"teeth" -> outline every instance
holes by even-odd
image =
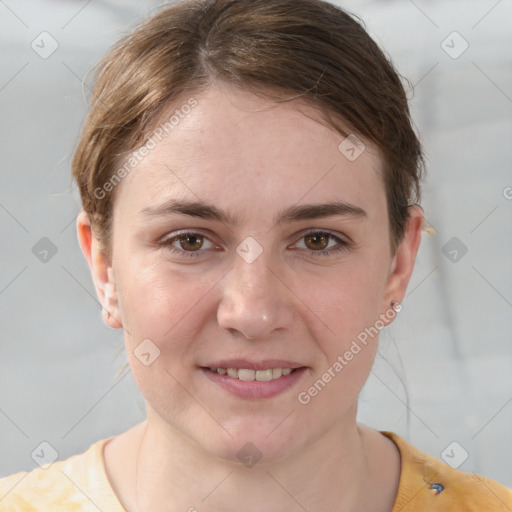
[[[291,368],[278,368],[259,370],[256,371],[251,369],[219,368],[210,368],[210,370],[222,375],[227,375],[232,378],[237,378],[246,381],[268,381],[280,378],[280,377],[288,375],[293,371]]]
[[[238,378],[241,380],[249,381],[250,380],[255,380],[255,376],[256,372],[253,370],[249,369],[239,369],[238,372]]]
[[[266,370],[259,370],[255,372],[255,379],[258,381],[269,381],[273,379],[273,371],[272,369],[268,369]]]
[[[281,377],[283,373],[283,369],[279,368],[276,368],[272,370],[272,378],[274,379],[279,378]]]

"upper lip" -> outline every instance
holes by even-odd
[[[283,360],[275,360],[277,359],[259,361],[240,359],[227,359],[225,360],[220,360],[204,365],[204,367],[211,368],[225,368],[244,369],[261,370],[279,368],[289,368],[294,369],[303,367],[304,365],[295,362]]]

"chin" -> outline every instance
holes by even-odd
[[[203,437],[202,448],[213,455],[228,462],[251,467],[256,464],[274,463],[285,459],[301,448],[301,440],[295,435],[285,429],[276,429],[277,422],[264,422],[256,425],[251,421],[244,422],[239,420],[236,426],[228,429],[232,437],[220,434],[219,436],[207,435]]]

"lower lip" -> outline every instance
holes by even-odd
[[[307,368],[302,367],[287,375],[268,381],[246,381],[230,377],[226,375],[222,375],[205,368],[200,369],[206,377],[232,394],[238,397],[249,399],[257,399],[274,397],[295,385],[301,379]]]

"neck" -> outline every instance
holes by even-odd
[[[336,424],[313,444],[304,447],[300,452],[275,462],[257,463],[249,468],[238,462],[224,460],[207,453],[187,436],[178,430],[170,427],[154,413],[149,412],[139,443],[134,491],[137,511],[149,510],[153,512],[182,510],[191,512],[244,510],[248,508],[252,511],[279,512],[286,510],[301,512],[305,510],[377,510],[379,486],[375,476],[375,458],[369,452],[370,441],[367,427],[362,428],[355,421],[355,410],[352,417]]]

